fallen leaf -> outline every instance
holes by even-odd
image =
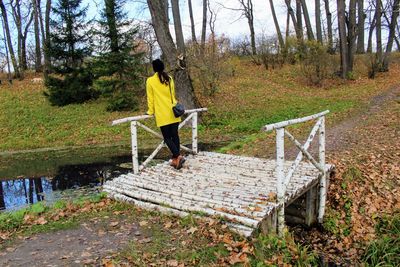
[[[110,225],[112,227],[114,227],[118,225],[120,223],[117,221],[113,222],[111,222]]]

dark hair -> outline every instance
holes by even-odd
[[[165,67],[163,62],[159,59],[155,59],[157,60],[152,61],[152,64],[154,72],[157,72],[159,79],[162,84],[164,84],[168,85],[170,81],[170,78],[168,74],[164,71]]]

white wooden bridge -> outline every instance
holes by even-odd
[[[197,144],[197,123],[198,113],[207,109],[186,110],[187,117],[180,125],[179,129],[190,121],[192,122],[192,148],[181,147],[190,153],[182,170],[176,170],[166,162],[150,167],[146,167],[164,145],[163,141],[143,163],[139,165],[138,156],[137,127],[140,127],[162,139],[161,135],[138,121],[153,118],[147,115],[126,118],[114,121],[113,125],[127,122],[131,124],[133,172],[116,178],[104,184],[104,191],[114,199],[133,203],[143,208],[157,210],[182,216],[186,216],[190,214],[215,216],[223,218],[231,229],[247,236],[259,231],[283,233],[285,219],[297,223],[311,224],[315,222],[322,222],[324,213],[327,182],[332,169],[331,165],[325,163],[325,115],[330,111],[325,111],[318,114],[264,126],[263,131],[276,130],[277,157],[273,160],[232,155],[210,152],[199,152]],[[286,128],[291,125],[308,121],[317,120],[304,145],[295,139]],[[293,142],[300,151],[294,161],[285,161],[284,150],[284,141],[285,135]],[[313,157],[308,150],[313,139],[318,134],[319,154],[318,160]],[[305,157],[308,161],[301,161]]]

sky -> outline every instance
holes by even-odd
[[[211,0],[211,7],[217,15],[216,28],[217,35],[223,34],[232,38],[242,38],[249,35],[249,27],[246,18],[242,16],[240,11],[230,10],[226,8],[239,9],[240,5],[238,0]],[[256,34],[264,34],[268,36],[274,36],[276,32],[272,17],[268,0],[253,0],[254,12],[254,23]],[[131,18],[148,21],[150,20],[150,15],[146,7],[146,0],[139,1],[127,1],[125,8]],[[187,0],[180,0],[180,9],[185,39],[190,39],[191,37],[189,12]],[[202,23],[202,0],[192,0],[196,32],[196,36],[200,36]],[[281,27],[281,31],[285,33],[286,21],[286,7],[283,0],[278,1],[274,0],[277,16]],[[90,5],[89,16],[95,16],[98,12],[95,2],[101,3],[101,0],[91,0],[93,1],[85,0]],[[311,18],[313,24],[314,16],[314,0],[306,0]],[[174,29],[171,21],[171,32],[173,36]],[[330,1],[332,4],[332,10],[334,10],[334,1]],[[324,14],[324,8],[321,7],[322,14]]]

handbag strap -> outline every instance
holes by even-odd
[[[172,77],[169,82],[169,87],[171,99],[171,103],[173,104],[172,92],[171,87],[171,83]]]

